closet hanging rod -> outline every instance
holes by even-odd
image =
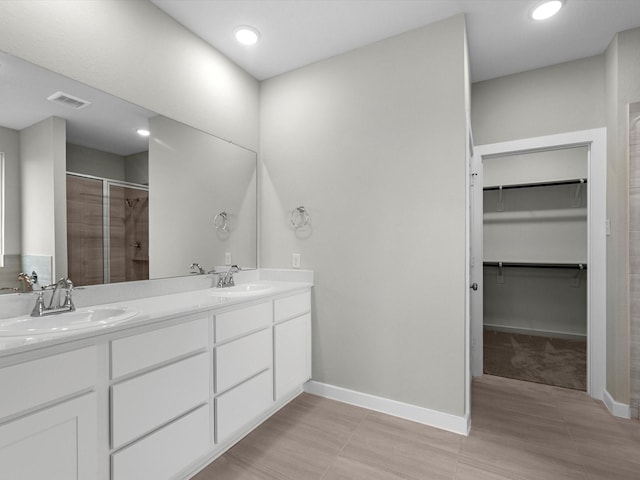
[[[504,185],[492,186],[484,187],[483,190],[486,191],[492,190],[525,188],[545,186],[570,185],[587,183],[587,179],[576,179],[572,180],[552,181],[545,182],[541,182],[522,184]]]
[[[547,263],[525,262],[483,262],[483,266],[508,267],[522,267],[545,268],[579,269],[587,269],[587,263]]]

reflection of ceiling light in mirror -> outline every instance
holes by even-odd
[[[546,1],[538,5],[531,11],[530,15],[532,19],[537,20],[544,20],[549,18],[553,16],[558,13],[563,6],[565,0],[552,0],[550,1]]]
[[[140,129],[137,130],[137,132],[140,136],[147,137],[151,134],[150,133],[148,130],[140,128]]]
[[[254,28],[250,26],[239,26],[234,29],[234,36],[238,42],[244,45],[251,45],[255,44],[259,40],[260,36],[259,32]]]

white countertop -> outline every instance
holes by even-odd
[[[138,312],[133,317],[118,323],[90,327],[72,331],[20,336],[0,336],[0,358],[14,354],[117,332],[131,328],[163,321],[173,317],[220,309],[234,305],[238,305],[310,288],[312,284],[304,282],[298,282],[263,280],[250,283],[265,285],[270,288],[240,295],[236,294],[225,296],[225,289],[210,288],[143,298],[133,300],[95,305],[84,307],[78,310],[119,307]],[[56,315],[44,318],[51,318],[54,323]]]

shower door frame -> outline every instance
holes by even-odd
[[[474,147],[474,164],[482,168],[482,158],[546,151],[562,148],[586,146],[588,150],[588,205],[587,209],[588,239],[587,300],[587,392],[591,397],[601,400],[606,400],[606,226],[606,127],[592,130],[586,130],[477,146]],[[472,352],[472,376],[481,376],[483,371],[483,339],[482,335],[483,323],[482,313],[475,312],[471,322]],[[476,215],[482,216],[482,198],[480,193],[472,204]],[[475,228],[473,243],[482,245],[483,228]],[[483,291],[480,277],[479,294]]]
[[[102,196],[103,232],[103,284],[110,284],[110,262],[111,258],[110,249],[110,204],[109,200],[110,196],[110,185],[119,186],[129,188],[133,188],[149,192],[149,186],[130,182],[122,181],[91,175],[67,171],[65,175],[68,175],[95,180],[102,182]]]
[[[149,192],[149,187],[145,185],[103,178],[103,229],[104,235],[103,239],[104,275],[104,283],[106,284],[111,283],[111,223],[110,200],[110,186],[116,186],[141,190]]]

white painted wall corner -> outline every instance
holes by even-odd
[[[611,396],[609,392],[605,389],[603,393],[603,402],[612,415],[620,418],[631,419],[631,409],[630,405],[625,404],[618,402]]]
[[[417,422],[422,424],[467,436],[470,430],[470,418],[468,413],[463,416],[458,416],[385,398],[384,398],[311,380],[304,385],[305,392],[349,404]]]

